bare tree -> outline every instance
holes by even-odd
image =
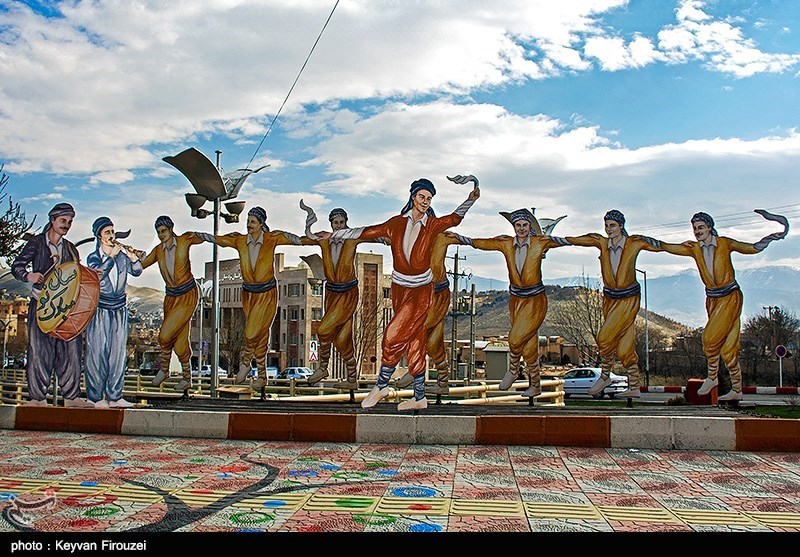
[[[0,165],[0,204],[8,199],[8,207],[0,217],[0,257],[4,258],[8,266],[21,250],[23,246],[21,242],[23,234],[31,230],[35,221],[35,217],[31,222],[28,222],[26,215],[21,209],[18,203],[13,202],[11,195],[4,191],[9,181],[9,176],[4,171],[4,165]]]
[[[221,355],[227,368],[220,361],[220,366],[235,374],[239,370],[239,365],[244,349],[244,343],[245,317],[242,309],[236,308],[231,314],[231,318],[230,322],[226,322],[220,329],[220,342],[219,346]]]
[[[597,346],[597,339],[602,321],[602,298],[599,279],[590,279],[587,275],[581,274],[581,284],[574,289],[574,295],[568,297],[561,303],[551,317],[551,323],[564,339],[576,345],[581,354],[584,363],[596,361],[598,357]]]
[[[742,353],[741,358],[745,374],[749,371],[751,384],[758,384],[759,372],[775,375],[778,366],[768,363],[776,360],[774,353],[775,346],[780,345],[794,346],[800,332],[800,322],[794,313],[779,307],[770,310],[769,314],[760,314],[747,318],[744,324],[742,335]],[[796,367],[793,381],[797,382]],[[773,377],[763,378],[771,382]]]
[[[377,298],[365,296],[359,300],[358,308],[354,314],[354,326],[353,337],[355,350],[354,354],[360,374],[363,370],[366,361],[370,362],[373,374],[378,366],[370,360],[373,355],[376,359],[376,363],[380,361],[380,344],[382,340],[387,320],[384,309]]]

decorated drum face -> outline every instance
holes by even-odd
[[[59,265],[46,276],[42,291],[37,300],[36,318],[41,331],[64,340],[70,340],[80,334],[86,327],[96,311],[99,297],[99,279],[96,273],[76,262],[67,262]]]

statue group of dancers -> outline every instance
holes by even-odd
[[[398,388],[413,386],[413,397],[398,404],[399,411],[427,408],[426,394],[448,394],[450,369],[444,343],[444,322],[450,306],[450,287],[444,263],[448,246],[458,244],[504,254],[510,285],[509,368],[500,383],[500,390],[509,390],[523,372],[529,382],[523,396],[541,395],[538,332],[547,312],[547,299],[542,281],[541,262],[548,250],[566,246],[592,247],[599,250],[603,288],[603,322],[597,339],[601,361],[601,375],[588,392],[595,395],[611,384],[610,374],[616,356],[629,375],[628,388],[620,397],[640,396],[638,359],[634,344],[634,321],[640,307],[640,287],[636,279],[636,259],[641,250],[693,257],[706,290],[707,321],[702,338],[709,372],[698,394],[707,394],[717,386],[721,359],[730,373],[731,390],[718,398],[723,401],[742,400],[742,383],[738,357],[742,296],[731,261],[731,252],[755,254],[788,234],[787,218],[757,209],[764,218],[783,224],[783,229],[752,244],[718,236],[712,216],[699,211],[689,219],[696,241],[673,244],[626,232],[624,213],[612,209],[603,216],[605,235],[595,233],[561,238],[550,234],[560,219],[540,221],[528,208],[499,213],[511,223],[515,234],[483,239],[471,238],[449,231],[460,223],[481,194],[477,177],[459,175],[448,179],[458,184],[474,183],[468,198],[449,215],[437,217],[430,205],[437,188],[424,177],[412,182],[408,201],[399,214],[375,226],[349,228],[347,211],[335,207],[328,216],[332,231],[311,232],[316,215],[301,203],[307,213],[305,236],[268,229],[266,210],[257,206],[248,211],[246,233],[215,235],[199,232],[176,233],[170,216],[159,216],[154,223],[160,243],[148,254],[120,244],[111,219],[100,216],[92,226],[97,246],[85,263],[97,272],[101,283],[99,306],[85,333],[86,400],[80,398],[81,336],[67,342],[41,332],[35,319],[28,319],[29,340],[27,365],[30,405],[45,405],[52,371],[56,372],[67,407],[132,407],[122,396],[126,358],[127,312],[125,289],[128,275],[135,276],[157,262],[166,286],[164,316],[158,340],[161,350],[160,369],[152,384],[158,386],[167,378],[172,351],[180,361],[182,377],[175,389],[183,392],[191,387],[189,328],[199,297],[189,258],[190,247],[207,241],[238,250],[243,285],[242,302],[246,319],[243,356],[235,380],[244,383],[255,359],[257,375],[251,386],[258,391],[267,384],[266,355],[278,298],[273,262],[277,245],[316,245],[321,248],[326,290],[324,313],[318,331],[320,346],[320,366],[308,380],[312,385],[326,378],[333,345],[346,363],[346,379],[333,385],[336,389],[358,389],[358,364],[354,356],[353,317],[358,305],[358,283],[355,264],[356,247],[365,241],[390,244],[393,266],[391,287],[393,314],[383,333],[381,363],[376,383],[360,406],[370,408],[389,395],[389,385],[401,359],[406,355],[409,372],[397,381]],[[27,243],[12,265],[13,276],[34,286],[29,315],[36,314],[36,297],[55,254],[63,261],[79,261],[77,248],[65,238],[76,212],[70,204],[58,203],[50,212],[47,227]],[[426,356],[430,356],[438,371],[436,384],[426,386]]]

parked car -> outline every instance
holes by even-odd
[[[211,377],[211,368],[209,364],[206,364],[201,367],[199,371],[199,375],[205,377]],[[228,371],[218,366],[217,371],[218,369],[217,377],[222,378],[228,378]],[[198,369],[192,369],[192,375],[198,375]]]
[[[278,368],[274,366],[267,366],[265,370],[266,371],[267,379],[268,381],[272,381],[276,379],[279,372]],[[252,366],[246,378],[257,378],[257,366]]]
[[[160,365],[153,363],[144,363],[139,368],[139,374],[142,376],[155,376],[158,372],[160,368]]]
[[[277,375],[277,379],[285,379],[306,380],[313,374],[313,370],[307,367],[288,367],[281,371]]]
[[[588,395],[588,390],[600,376],[601,372],[601,368],[585,367],[571,369],[563,375],[565,397],[576,394]],[[597,399],[601,399],[605,395],[613,399],[619,393],[628,388],[628,380],[627,376],[622,376],[613,373],[609,374],[613,382],[601,392],[591,396]]]

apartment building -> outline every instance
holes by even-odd
[[[284,266],[284,253],[275,253],[275,266],[278,295],[278,310],[271,329],[267,364],[281,369],[291,366],[305,366],[315,370],[318,365],[319,351],[318,328],[323,315],[324,294],[324,277],[314,274],[314,253],[306,257],[305,261],[294,267]],[[354,336],[356,355],[363,377],[376,376],[380,363],[380,351],[383,329],[391,316],[391,276],[383,274],[383,255],[358,252],[356,260],[360,299],[354,322]],[[242,354],[245,319],[242,304],[242,281],[238,258],[220,261],[220,366],[235,372]],[[211,307],[209,294],[202,315],[202,340],[200,333],[201,313],[199,307],[192,322],[191,338],[194,366],[197,362],[202,344],[204,363],[209,357],[208,341],[211,336]],[[334,349],[329,367],[331,377],[337,379],[345,378],[345,368],[343,360]],[[205,281],[211,281],[212,263],[205,264]]]

